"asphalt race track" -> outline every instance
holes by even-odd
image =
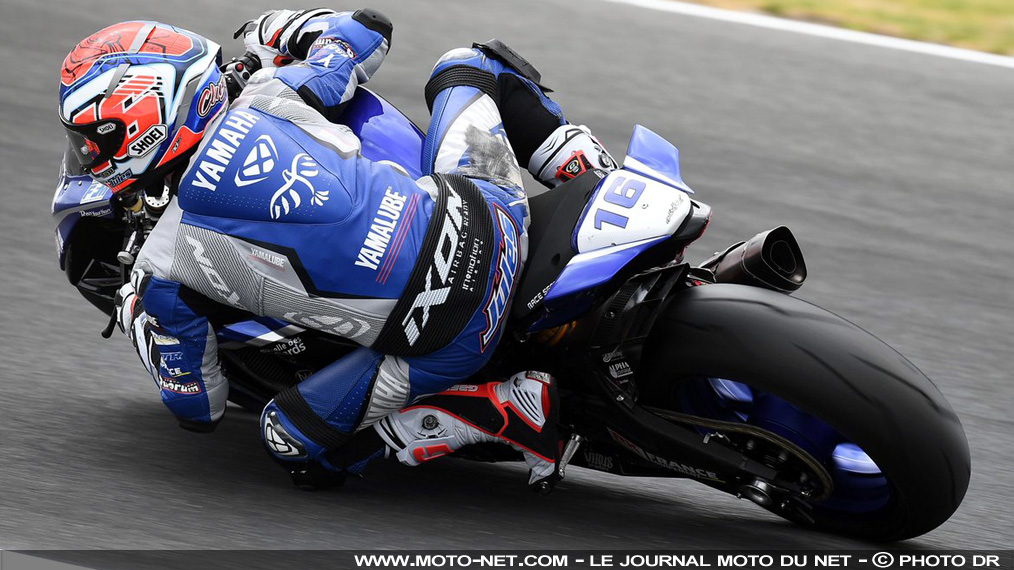
[[[894,346],[936,381],[962,419],[973,450],[973,481],[963,505],[949,523],[907,545],[920,548],[1010,548],[1014,527],[1012,386],[1014,186],[1014,75],[1009,69],[652,11],[594,0],[406,2],[372,1],[396,22],[392,53],[371,84],[422,125],[428,121],[422,90],[432,64],[445,50],[497,35],[537,65],[572,122],[590,124],[618,157],[635,122],[645,124],[680,145],[685,179],[716,212],[709,232],[691,255],[693,260],[782,223],[792,227],[804,249],[811,276],[798,295],[847,317]],[[446,461],[415,469],[383,464],[337,493],[297,492],[261,449],[254,416],[234,409],[215,435],[202,436],[178,430],[123,337],[99,338],[106,320],[73,290],[57,267],[49,209],[64,139],[56,115],[59,64],[77,40],[115,21],[134,18],[165,20],[221,40],[231,56],[241,50],[231,31],[272,3],[205,1],[118,2],[91,0],[3,0],[0,22],[0,167],[3,180],[0,211],[0,317],[5,337],[0,344],[0,545],[4,548],[565,548],[788,548],[865,546],[845,539],[803,531],[753,506],[690,482],[626,479],[575,469],[552,497],[530,496],[521,468]]]

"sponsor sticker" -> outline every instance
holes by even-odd
[[[602,356],[602,361],[605,363],[609,363],[615,360],[622,359],[623,355],[621,350],[618,349],[611,352],[607,353]]]
[[[526,305],[529,310],[533,309],[536,305],[543,301],[545,296],[556,282],[555,280],[547,285],[530,300]]]
[[[96,181],[92,181],[89,187],[82,197],[79,203],[83,205],[89,203],[103,200],[108,192],[108,188],[103,184]]]
[[[594,452],[584,452],[583,454],[586,466],[590,468],[603,471],[612,471],[614,464],[613,457]]]
[[[192,236],[184,236],[186,240],[192,249],[192,255],[199,265],[209,282],[215,290],[218,295],[227,303],[238,308],[246,310],[246,308],[240,301],[239,294],[233,291],[217,271],[211,261],[205,254],[205,249],[203,244]]]
[[[179,339],[173,336],[163,335],[153,331],[151,333],[153,340],[156,345],[164,346],[179,345],[180,343]]]
[[[683,474],[691,478],[721,481],[715,472],[697,468],[661,457],[654,455],[616,432],[609,427],[607,430],[614,441],[630,451],[648,462],[660,467]]]
[[[277,148],[271,136],[264,133],[256,139],[252,148],[245,158],[242,166],[236,173],[234,179],[236,185],[242,187],[265,180],[274,169],[278,162]]]
[[[483,310],[486,320],[486,326],[480,334],[481,351],[484,352],[496,336],[503,316],[509,307],[519,263],[519,234],[517,226],[510,214],[498,204],[494,204],[496,220],[501,236],[490,298]]]
[[[630,364],[625,360],[621,360],[609,365],[608,370],[611,377],[617,379],[631,375],[633,373]]]
[[[152,126],[128,146],[128,155],[135,158],[144,156],[159,146],[167,138],[167,129],[165,124],[157,124]]]
[[[128,169],[104,181],[105,184],[111,188],[114,188],[133,176],[132,169]],[[111,167],[99,175],[97,175],[97,178],[104,178],[104,176],[112,175],[115,167]]]
[[[284,270],[286,265],[287,258],[283,255],[269,250],[266,250],[255,247],[251,247],[248,259],[267,265],[276,270]]]
[[[290,168],[281,172],[284,183],[272,196],[270,203],[270,212],[272,219],[278,219],[296,209],[305,201],[300,192],[301,189],[308,195],[310,203],[316,206],[322,206],[329,198],[329,190],[319,190],[315,189],[310,179],[316,177],[319,173],[319,168],[316,162],[309,154],[299,153],[293,157]]]
[[[112,208],[101,208],[103,209],[91,210],[85,210],[80,212],[81,217],[104,217],[112,214]]]
[[[198,98],[197,105],[197,112],[200,117],[207,117],[214,107],[225,99],[227,95],[225,76],[223,75],[217,83],[207,85],[202,91]]]
[[[261,119],[258,115],[242,110],[232,110],[226,116],[223,122],[206,145],[200,156],[196,168],[191,169],[194,177],[190,184],[195,187],[215,191],[223,173],[232,160],[238,148],[253,127]]]
[[[479,268],[475,267],[481,257],[481,243],[477,241],[473,244],[471,253],[466,251],[466,231],[472,222],[472,215],[466,203],[453,188],[447,187],[447,202],[440,231],[440,235],[433,262],[426,277],[423,291],[417,294],[402,323],[409,347],[414,345],[429,322],[431,310],[445,303],[454,285],[462,289],[474,288],[477,284],[469,282],[469,277]]]
[[[161,390],[176,393],[190,395],[202,393],[202,388],[198,382],[184,383],[170,378],[160,377],[159,380],[159,386]]]
[[[367,321],[350,316],[326,315],[312,315],[295,312],[288,312],[283,315],[283,319],[292,323],[297,323],[312,329],[330,332],[340,336],[355,339],[371,329],[370,325]]]
[[[350,44],[340,39],[332,37],[320,37],[311,45],[311,51],[322,48],[326,46],[335,46],[331,49],[351,59],[355,59],[356,55]]]
[[[380,266],[399,225],[408,196],[395,191],[389,186],[385,191],[358,255],[355,265],[376,271]]]
[[[282,354],[290,356],[294,356],[307,350],[303,340],[299,337],[294,337],[277,342],[273,345],[268,352],[276,354]]]

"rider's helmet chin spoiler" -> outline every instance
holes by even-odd
[[[712,271],[717,282],[741,284],[766,288],[786,293],[794,292],[802,285],[806,276],[806,268],[798,243],[788,228],[783,225],[756,235],[748,241],[737,243],[706,261],[700,266]]]

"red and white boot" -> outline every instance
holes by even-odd
[[[466,445],[489,442],[505,443],[522,453],[530,470],[529,486],[537,492],[548,493],[562,477],[559,470],[560,449],[557,435],[558,399],[554,379],[548,374],[530,371],[517,374],[503,382],[478,385],[459,384],[444,392],[430,396],[405,409],[387,416],[375,424],[374,428],[403,464],[414,466],[455,452]]]

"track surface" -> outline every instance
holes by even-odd
[[[634,121],[643,123],[680,145],[687,180],[716,215],[694,259],[783,222],[793,228],[804,248],[811,275],[800,295],[857,322],[908,356],[938,384],[964,422],[973,452],[973,481],[963,506],[947,524],[908,545],[915,547],[1012,547],[1014,478],[1010,461],[1014,388],[1011,383],[1014,224],[1014,75],[1010,70],[596,2],[539,1],[371,3],[396,21],[393,51],[372,85],[423,125],[427,120],[422,91],[431,65],[445,50],[497,35],[536,63],[572,121],[589,124],[620,157]],[[109,1],[4,0],[0,23],[2,207],[0,211],[0,303],[5,340],[0,345],[0,548],[478,548],[845,547],[859,543],[799,530],[755,507],[688,482],[625,479],[575,469],[555,495],[545,499],[529,496],[520,468],[447,461],[414,470],[384,465],[340,492],[311,494],[296,492],[260,449],[254,416],[235,412],[212,437],[177,430],[123,336],[105,342],[97,334],[106,321],[80,298],[57,269],[48,210],[63,141],[55,113],[59,63],[76,40],[114,21],[135,17],[167,20],[225,42],[239,23],[271,5],[257,0],[239,14],[222,1],[132,3],[121,12]],[[229,39],[227,55],[239,51]]]

